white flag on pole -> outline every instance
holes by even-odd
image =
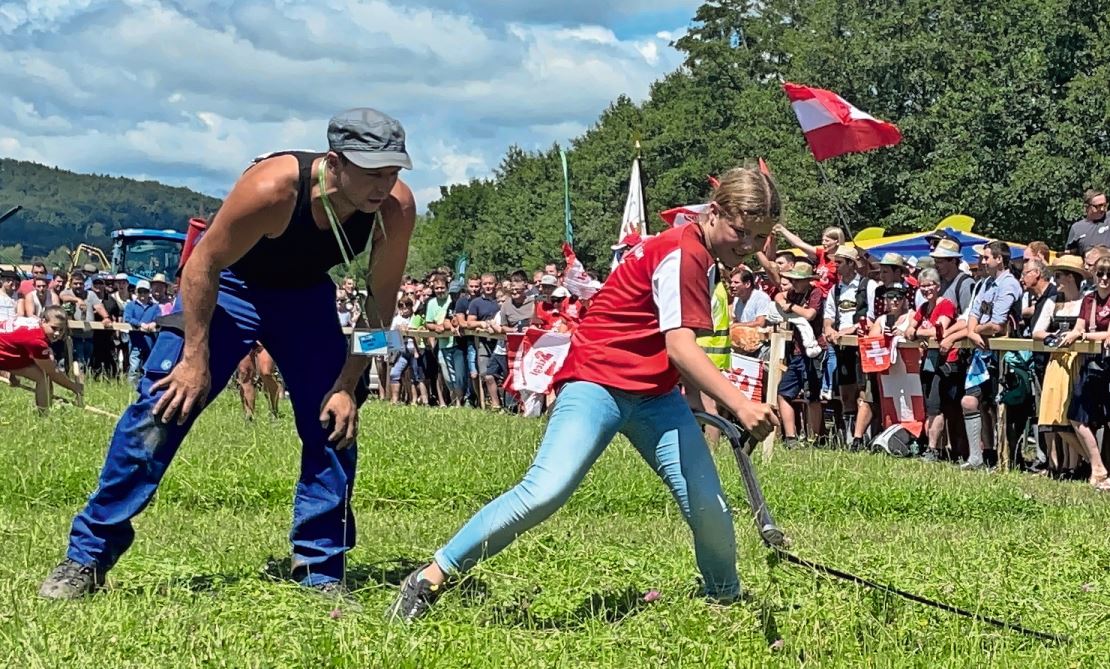
[[[638,156],[633,162],[628,187],[628,192],[621,224],[616,244],[611,247],[614,252],[612,268],[616,267],[622,252],[640,243],[646,235],[646,214],[641,177],[640,160]]]

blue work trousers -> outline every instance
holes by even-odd
[[[324,397],[336,381],[347,356],[347,338],[342,334],[334,306],[334,285],[329,282],[302,289],[253,289],[228,270],[221,274],[218,297],[210,328],[209,361],[212,384],[208,404],[227,386],[231,374],[256,341],[260,341],[275,360],[289,393],[302,446],[300,478],[296,484],[291,535],[294,577],[309,586],[342,579],[346,552],[355,545],[355,527],[350,505],[356,462],[356,449],[335,450],[318,418]],[[152,349],[138,385],[138,399],[124,411],[114,431],[97,488],[73,522],[67,556],[79,563],[110,569],[135,539],[131,520],[148,505],[169,465],[200,411],[195,411],[183,425],[160,423],[151,413],[163,391],[152,393],[150,386],[167,375],[181,358],[184,336],[170,329],[161,331]],[[226,444],[204,444],[204,448],[227,448]]]

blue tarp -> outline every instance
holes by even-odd
[[[929,254],[930,248],[926,238],[932,231],[909,235],[902,235],[891,237],[888,242],[882,238],[863,242],[857,245],[868,251],[872,256],[879,257],[884,253],[893,252],[898,253],[907,258],[912,257],[920,258]],[[974,245],[986,243],[993,240],[979,235],[949,228],[944,228],[946,232],[960,241],[963,259],[970,264],[978,263],[978,256],[972,248]],[[1011,257],[1020,257],[1026,245],[1007,242],[1011,251]]]

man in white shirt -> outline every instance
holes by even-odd
[[[754,274],[747,267],[739,266],[731,272],[729,287],[730,294],[733,298],[732,309],[732,319],[734,324],[749,327],[761,327],[765,325],[767,311],[772,305],[772,299],[765,293],[756,287]]]
[[[839,280],[826,297],[823,316],[825,337],[832,347],[830,359],[836,361],[829,373],[830,392],[827,397],[831,398],[831,382],[834,375],[838,384],[846,424],[854,424],[852,450],[858,450],[862,447],[863,436],[872,418],[871,405],[866,402],[859,402],[859,377],[858,348],[851,346],[837,346],[840,337],[857,333],[858,321],[867,311],[866,281],[857,271],[859,256],[857,249],[841,244],[833,255]]]
[[[17,291],[19,283],[19,277],[18,273],[10,269],[0,270],[0,322],[14,319],[17,315]]]

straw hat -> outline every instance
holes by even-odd
[[[878,264],[899,267],[905,269],[905,261],[902,255],[894,252],[889,252],[884,254]]]
[[[948,239],[941,239],[938,243],[936,247],[929,255],[934,258],[962,258],[959,242]]]
[[[814,280],[817,278],[811,264],[807,262],[797,262],[792,270],[782,273],[782,277],[793,280]]]
[[[837,257],[849,260],[855,263],[859,258],[859,254],[856,248],[842,244],[841,244],[833,254],[833,257]]]
[[[1084,265],[1082,258],[1074,255],[1062,255],[1055,260],[1048,268],[1052,271],[1070,271],[1080,275],[1086,280],[1092,279],[1092,274]]]

